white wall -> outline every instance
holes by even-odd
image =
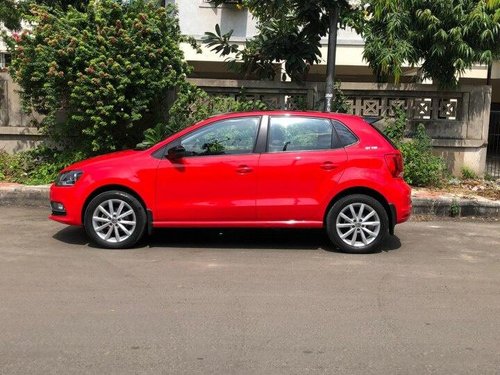
[[[207,30],[213,32],[216,24],[220,25],[223,33],[233,29],[233,39],[236,41],[246,40],[244,38],[254,36],[256,32],[256,25],[255,21],[247,9],[238,9],[233,5],[226,5],[216,8],[202,0],[176,0],[175,3],[178,6],[181,31],[186,34],[194,37],[199,40]]]

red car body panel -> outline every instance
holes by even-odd
[[[258,219],[262,221],[309,221],[322,222],[324,213],[322,209],[326,197],[331,197],[332,188],[338,183],[343,172],[347,157],[344,148],[337,149],[316,151],[302,151],[282,153],[267,153],[261,155],[258,172],[257,207]]]
[[[81,225],[85,207],[92,197],[102,191],[112,189],[123,189],[134,193],[151,213],[153,227],[322,227],[330,204],[339,195],[351,189],[368,189],[382,196],[386,204],[394,208],[395,213],[394,224],[406,221],[411,213],[410,188],[401,177],[393,176],[384,159],[384,155],[400,153],[387,141],[362,119],[356,116],[330,113],[272,111],[220,115],[207,119],[170,137],[147,150],[117,152],[78,162],[61,171],[83,171],[82,177],[72,186],[51,186],[50,200],[64,204],[65,215],[53,214],[49,218],[66,224]],[[187,157],[174,160],[157,157],[157,153],[184,135],[216,121],[245,116],[253,117],[282,116],[297,116],[333,119],[345,124],[360,140],[346,147],[323,150],[279,152],[272,153],[262,152],[234,155],[215,155],[199,157]]]
[[[257,220],[255,193],[257,189],[256,171],[258,167],[259,159],[259,154],[249,154],[247,155],[218,155],[202,157],[183,158],[173,161],[167,159],[161,160],[157,172],[157,179],[155,221],[164,222],[178,222],[189,221],[195,218],[199,221],[253,221]]]

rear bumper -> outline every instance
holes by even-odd
[[[389,204],[394,207],[395,217],[394,224],[398,224],[402,223],[406,221],[410,218],[412,209],[411,190],[410,186],[403,180],[401,179],[396,182],[395,189],[392,191],[396,194],[392,194]]]
[[[397,216],[397,224],[399,224],[405,222],[410,218],[412,209],[411,199],[410,197],[410,201],[406,210],[400,210],[400,212]]]

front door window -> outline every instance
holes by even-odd
[[[234,154],[245,154],[252,153],[255,145],[260,118],[256,117],[246,117],[223,120],[197,130],[189,134],[182,138],[181,145],[185,148],[187,156],[198,156]]]

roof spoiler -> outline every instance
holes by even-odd
[[[377,122],[383,119],[382,117],[372,116],[363,116],[363,119],[367,122],[372,125]]]

